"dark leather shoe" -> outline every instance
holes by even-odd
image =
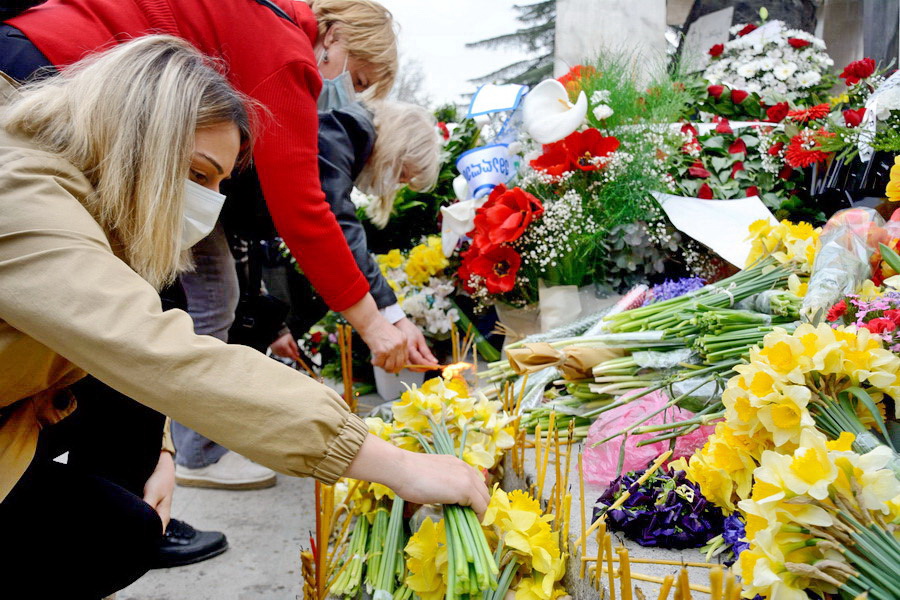
[[[223,533],[215,531],[198,531],[188,524],[182,521],[171,519],[168,524],[163,541],[159,549],[153,568],[158,569],[182,566],[203,561],[223,553],[228,547],[227,539]]]

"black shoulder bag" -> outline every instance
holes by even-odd
[[[241,291],[240,299],[235,314],[235,320],[229,331],[228,338],[229,343],[245,345],[254,348],[264,353],[269,345],[276,340],[283,326],[290,307],[286,303],[271,295],[262,293],[261,289],[263,260],[261,244],[256,240],[249,241],[247,269],[238,268],[238,275]]]

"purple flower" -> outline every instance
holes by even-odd
[[[745,539],[745,525],[739,513],[735,512],[725,518],[723,528],[722,538],[725,543],[730,546],[733,557],[729,560],[724,561],[728,565],[734,564],[741,552],[749,548],[749,544]]]
[[[701,288],[705,286],[706,282],[702,278],[696,277],[687,277],[676,280],[667,280],[660,284],[654,286],[648,291],[644,306],[682,296],[688,293]]]
[[[707,501],[698,486],[687,480],[683,471],[653,474],[644,484],[638,485],[637,480],[644,472],[630,472],[613,481],[595,505],[594,520],[626,490],[631,494],[621,507],[607,512],[607,522],[611,530],[621,532],[643,546],[656,546],[672,548],[692,548],[701,546],[722,530],[724,518],[720,509]]]

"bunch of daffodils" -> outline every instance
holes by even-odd
[[[420,387],[414,387],[405,392],[392,408],[394,420],[387,435],[398,446],[415,451],[423,451],[417,437],[431,431],[432,423],[443,423],[457,446],[462,446],[461,458],[469,464],[478,468],[489,469],[495,466],[505,451],[514,445],[512,417],[503,411],[501,402],[488,400],[482,393],[471,394],[465,382],[460,379],[448,380],[438,377],[427,381]]]
[[[806,222],[795,223],[785,220],[775,226],[767,220],[758,220],[751,224],[749,228],[750,233],[748,237],[752,242],[751,250],[747,260],[747,266],[752,265],[764,257],[771,256],[780,264],[790,268],[796,275],[807,276],[811,273],[814,261],[819,248],[820,228],[814,228]]]
[[[757,596],[781,600],[807,600],[808,589],[819,595],[842,593],[843,597],[867,597],[871,600],[886,600],[896,597],[900,582],[896,567],[900,558],[900,485],[893,471],[884,467],[892,459],[889,449],[883,446],[864,454],[852,451],[853,434],[846,434],[834,441],[827,441],[824,435],[814,430],[805,430],[796,449],[791,454],[767,450],[762,454],[760,466],[755,470],[752,497],[738,503],[747,520],[746,534],[751,546],[742,553],[735,569],[743,578],[744,596],[750,598]]]

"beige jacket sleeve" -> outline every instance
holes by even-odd
[[[325,386],[249,348],[225,344],[211,337],[194,335],[190,316],[179,310],[162,312],[157,292],[113,253],[101,228],[77,200],[92,189],[81,173],[66,161],[32,149],[6,153],[0,168],[0,318],[117,390],[199,432],[217,442],[283,474],[313,477],[330,484],[346,470],[367,435],[365,423],[350,412],[340,396]]]

